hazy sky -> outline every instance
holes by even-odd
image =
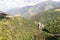
[[[34,5],[41,2],[46,1],[48,0],[0,0],[0,10],[6,10],[10,8],[18,7],[22,7],[30,5]],[[60,1],[60,0],[53,0],[56,1]]]

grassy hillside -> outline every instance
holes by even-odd
[[[40,21],[44,23],[48,22],[58,16],[60,16],[60,12],[58,8],[57,9],[53,9],[45,11],[46,12],[41,12],[38,14],[34,16],[33,15],[31,19],[34,21],[40,22],[38,21]]]
[[[49,21],[45,27],[46,31],[47,30],[49,31],[46,33],[51,33],[57,35],[55,34],[59,34],[58,36],[51,36],[47,37],[47,40],[60,40],[60,21],[60,16],[55,18],[54,19]]]
[[[30,21],[22,18],[24,18],[18,17],[18,16],[14,17],[13,16],[12,17],[9,17],[7,14],[6,15],[3,15],[4,13],[2,14],[0,13],[0,16],[1,18],[0,18],[0,40],[37,40],[37,39],[41,39],[42,40],[42,37],[40,37],[45,35],[44,33],[46,32],[40,31],[37,30],[37,24],[34,23],[33,21]],[[7,15],[8,17],[6,17]],[[36,38],[37,37],[37,39]],[[2,16],[1,15],[2,15]],[[43,35],[44,34],[44,35]],[[39,35],[39,36],[38,35]],[[39,38],[38,38],[39,37]]]
[[[35,30],[36,32],[36,27],[38,26],[31,21],[26,20],[20,17],[14,17],[13,19],[9,19],[5,18],[0,20],[0,40],[32,40],[32,34]]]
[[[54,9],[48,10],[44,12],[38,14],[32,17],[32,20],[35,21],[39,22],[39,21],[45,24],[45,25],[44,29],[43,29],[36,33],[39,34],[35,36],[37,36],[36,40],[60,40],[60,10],[59,8],[56,9]],[[57,35],[58,33],[59,35]]]
[[[30,18],[34,21],[30,21],[17,16],[15,17],[11,17],[9,18],[5,16],[7,15],[4,16],[3,14],[1,17],[1,15],[0,13],[1,18],[0,19],[0,40],[60,40],[60,36],[55,36],[55,34],[60,34],[60,10],[59,12],[60,9],[50,9],[52,10],[48,10],[42,13],[36,14],[38,15],[33,16],[33,18]],[[45,27],[43,29],[39,30],[37,30],[37,26],[39,26],[33,22],[35,21],[39,22],[40,21],[43,23],[45,23]]]

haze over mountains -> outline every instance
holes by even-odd
[[[0,11],[0,40],[60,40],[60,2],[54,2],[54,1],[46,1],[33,6],[27,6],[22,8],[13,8],[8,10],[8,11],[6,11],[6,13],[2,12],[2,11]],[[30,20],[27,20],[27,19],[30,19]],[[10,13],[11,15],[9,15]],[[25,17],[26,19],[24,19]],[[39,22],[40,24],[38,24]],[[12,15],[14,15],[12,16]],[[42,25],[43,24],[43,25]],[[44,27],[43,26],[44,26]],[[43,28],[42,28],[43,27]]]
[[[35,15],[40,12],[44,12],[43,11],[51,9],[60,7],[60,2],[50,1],[47,1],[40,3],[33,6],[28,6],[21,8],[13,8],[7,11],[7,13],[11,13],[9,14],[13,15],[17,14],[23,17],[24,18],[29,18],[34,15]]]
[[[39,13],[31,17],[31,20],[44,23],[46,24],[47,23],[51,20],[55,19],[57,16],[59,19],[60,15],[60,8],[54,8],[56,9],[52,9]]]

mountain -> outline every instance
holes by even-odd
[[[33,6],[28,6],[21,8],[13,8],[7,11],[9,13],[13,15],[15,14],[19,14],[20,15],[24,18],[29,18],[34,15],[35,15],[40,12],[44,12],[43,11],[55,8],[60,7],[60,2],[50,1],[51,0],[47,1],[44,2],[40,3],[39,3]]]
[[[33,36],[32,34],[35,30],[36,32],[36,29],[37,25],[33,22],[25,19],[18,16],[16,16],[12,18],[7,18],[6,15],[5,16],[3,14],[4,14],[6,13],[1,12],[0,15],[3,15],[3,16],[0,16],[1,17],[3,17],[5,17],[1,19],[0,17],[0,21],[0,40],[32,40],[32,36]],[[8,15],[7,14],[7,16],[8,16]],[[1,13],[2,13],[2,14],[1,14]]]
[[[60,35],[57,36],[56,34],[59,34],[60,33],[60,9],[52,9],[52,10],[48,10],[48,11],[46,11],[43,13],[45,15],[44,17],[46,17],[47,16],[48,18],[50,17],[51,18],[53,17],[54,19],[48,22],[47,25],[45,27],[44,30],[42,29],[39,30],[37,28],[38,26],[37,24],[34,23],[34,21],[27,20],[19,16],[12,16],[12,18],[11,17],[8,17],[9,16],[11,16],[3,12],[0,12],[0,16],[1,18],[0,18],[0,40],[60,40]],[[49,31],[49,32],[46,32],[46,30]],[[48,15],[49,13],[50,15]],[[53,16],[51,14],[53,14]],[[46,14],[47,13],[47,15]],[[55,14],[55,16],[54,15]],[[57,15],[57,14],[59,14]],[[1,15],[3,15],[1,16]],[[58,16],[56,17],[56,16]],[[2,18],[2,17],[4,17]],[[44,13],[45,13],[45,14]],[[7,17],[6,17],[7,16]],[[54,17],[53,16],[54,16]],[[50,32],[50,33],[49,33]]]
[[[40,37],[46,34],[44,32],[40,32],[40,31],[36,32],[37,31],[37,24],[34,23],[33,21],[30,21],[20,17],[20,16],[14,16],[13,19],[12,18],[7,18],[6,15],[9,16],[6,14],[5,16],[3,14],[5,14],[6,13],[0,12],[1,15],[3,15],[3,16],[1,16],[1,17],[5,17],[1,19],[0,17],[0,40],[35,40],[36,39],[37,33],[39,36],[38,35],[39,39],[43,39]],[[1,13],[2,13],[2,14]],[[39,34],[38,33],[39,33]],[[43,33],[43,34],[42,34]]]
[[[38,22],[41,22],[46,24],[47,23],[51,20],[59,16],[60,18],[60,8],[54,8],[56,9],[51,9],[43,12],[39,12],[39,13],[31,17],[31,20]]]

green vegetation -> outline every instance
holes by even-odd
[[[32,38],[32,34],[35,30],[36,32],[36,26],[38,26],[31,21],[29,21],[19,17],[14,17],[13,19],[9,19],[3,18],[5,19],[0,20],[0,40],[32,40],[33,36]]]
[[[52,10],[48,10],[44,12],[40,12],[40,13],[32,17],[31,20],[39,22],[39,21],[43,21],[41,22],[45,24],[48,22],[58,16],[60,16],[60,11],[55,11],[55,9],[50,9]]]
[[[38,34],[36,35],[35,33],[34,37],[35,39],[33,40],[60,40],[60,20],[60,16],[57,17],[49,21],[45,26],[44,31],[43,29],[39,31],[35,32]],[[59,35],[57,35],[58,33]]]
[[[58,17],[54,18],[56,19],[50,20],[51,21],[47,23],[45,28],[49,31],[51,32],[49,33],[58,34],[59,33],[60,35],[60,16]]]
[[[1,16],[0,21],[0,40],[60,40],[60,36],[56,36],[55,34],[60,34],[60,11],[57,11],[54,9],[50,10],[49,10],[42,13],[38,14],[34,16],[33,17],[33,21],[27,20],[20,17],[18,17],[6,18],[4,15],[3,19]],[[38,30],[37,28],[37,24],[34,23],[34,21],[38,21],[36,22],[41,21],[43,23],[44,23],[45,26],[44,29]]]
[[[60,11],[55,11],[55,9],[51,9],[53,10],[49,10],[42,13],[38,14],[34,16],[33,15],[33,20],[39,22],[40,21],[44,23],[45,25],[45,26],[44,30],[39,31],[38,33],[39,34],[35,36],[37,36],[36,40],[60,40],[60,36],[59,37],[60,34]],[[55,35],[58,34],[59,34],[59,35]]]
[[[48,30],[48,33],[55,34],[60,34],[60,16],[58,17],[57,17],[52,20],[49,20],[51,21],[47,23],[45,27],[46,30]],[[50,36],[46,39],[52,40],[60,40],[60,36],[52,36],[54,37]],[[51,39],[49,39],[49,38],[50,38]]]

